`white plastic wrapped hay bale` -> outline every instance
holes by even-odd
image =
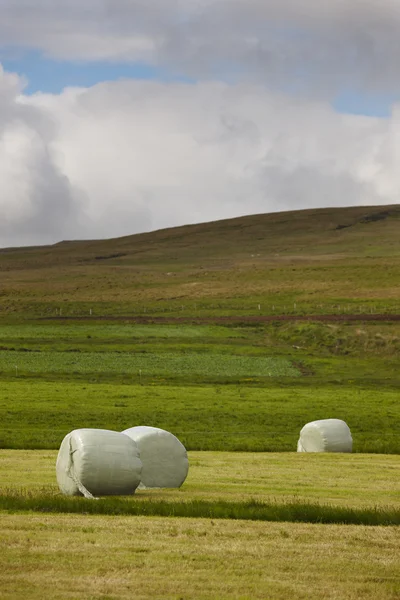
[[[189,464],[186,450],[182,443],[171,433],[159,428],[144,426],[136,426],[121,432],[136,442],[139,449],[141,459],[143,465],[140,488],[177,488],[181,486],[185,480],[188,474]]]
[[[337,419],[326,419],[311,422],[305,425],[300,432],[300,436],[297,447],[297,452],[352,452],[352,438],[350,430],[348,426],[343,420]]]
[[[297,452],[305,452],[304,448],[303,447],[300,439],[299,438],[297,445]]]
[[[89,498],[97,496],[120,495],[129,495],[134,493],[140,482],[142,467],[138,448],[134,441],[118,432],[99,429],[79,429],[71,432],[63,439],[59,451],[56,464],[56,474],[59,487],[62,492],[67,495],[83,495]]]

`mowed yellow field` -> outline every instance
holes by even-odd
[[[281,600],[310,598],[344,600],[369,599],[392,600],[400,596],[399,546],[400,530],[395,527],[373,527],[342,525],[323,525],[178,518],[24,514],[3,514],[0,523],[0,596],[5,600],[58,600],[83,598],[87,600],[156,599],[277,599]]]
[[[208,500],[244,501],[254,499],[260,501],[288,501],[299,500],[355,507],[400,507],[400,455],[354,454],[249,453],[212,452],[189,452],[190,469],[187,480],[180,490],[156,490],[138,491],[135,498],[177,501]],[[0,450],[0,487],[4,490],[27,488],[33,491],[44,489],[58,493],[55,471],[57,451],[45,450]]]
[[[134,598],[187,599],[215,598],[328,599],[392,599],[400,597],[400,528],[394,526],[384,527],[261,522],[222,519],[54,514],[3,511],[0,523],[0,597],[6,599],[54,600],[76,598],[111,600]],[[234,502],[246,500],[289,502],[295,499],[353,507],[400,507],[400,457],[395,455],[199,452],[189,452],[190,474],[180,490],[139,490],[134,498],[144,501],[161,500],[183,502],[197,499]],[[58,496],[55,472],[56,451],[0,450],[0,477],[2,493],[47,492]]]

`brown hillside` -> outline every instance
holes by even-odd
[[[4,314],[17,310],[35,314],[46,305],[63,302],[76,307],[89,303],[105,304],[108,312],[146,302],[160,304],[183,299],[211,301],[217,299],[236,302],[245,298],[279,303],[297,301],[310,306],[320,303],[343,301],[368,301],[393,303],[397,301],[400,279],[400,205],[386,206],[318,209],[249,216],[202,224],[191,225],[107,240],[61,242],[52,246],[0,250],[0,309]]]

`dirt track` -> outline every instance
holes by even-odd
[[[94,316],[48,317],[41,318],[45,320],[70,321],[70,320],[91,321],[97,320],[104,321],[126,321],[143,324],[158,323],[163,324],[186,323],[196,324],[241,323],[257,323],[283,321],[308,321],[331,322],[389,322],[400,321],[400,314],[333,314],[329,315],[270,315],[232,316],[186,317],[140,316],[127,315],[125,316]]]

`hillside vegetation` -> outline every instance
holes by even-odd
[[[248,216],[227,220],[168,229],[110,240],[61,242],[52,246],[0,250],[0,316],[98,315],[165,315],[196,316],[331,313],[395,313],[398,309],[398,284],[400,277],[400,206],[388,206],[321,209]]]

